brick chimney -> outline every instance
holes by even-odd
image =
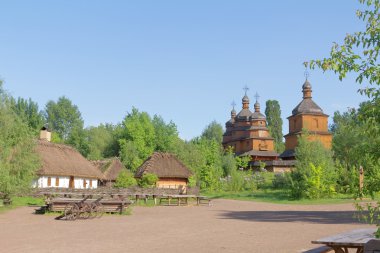
[[[50,142],[51,140],[51,131],[45,126],[41,128],[40,133],[40,140],[44,140]]]

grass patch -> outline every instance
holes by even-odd
[[[37,198],[31,197],[25,196],[27,197],[13,197],[12,200],[12,204],[10,205],[3,205],[3,200],[0,200],[0,212],[13,209],[17,207],[24,206],[41,206],[45,204],[44,199],[42,198]]]
[[[307,199],[293,200],[289,199],[289,196],[286,191],[269,189],[262,190],[258,190],[254,192],[250,191],[240,192],[204,192],[203,194],[211,198],[229,199],[251,201],[266,202],[280,204],[296,204],[298,205],[329,204],[350,203],[354,202],[354,197],[350,194],[338,194],[331,198],[317,199]]]

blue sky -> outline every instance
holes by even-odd
[[[230,118],[231,102],[235,100],[239,110],[245,84],[250,88],[248,94],[253,102],[255,93],[259,92],[262,111],[265,111],[265,100],[274,99],[279,101],[284,121],[284,135],[288,132],[287,117],[302,98],[301,87],[304,81],[304,61],[328,56],[333,41],[341,42],[346,33],[363,29],[364,24],[355,17],[355,10],[362,7],[356,0],[280,1],[123,1],[98,1],[94,0],[68,1],[13,1],[0,1],[0,76],[5,82],[5,88],[15,97],[33,98],[43,109],[47,101],[54,100],[63,95],[70,99],[79,107],[86,126],[120,122],[133,106],[152,115],[159,114],[166,120],[175,122],[182,138],[188,139],[200,135],[205,126],[214,120],[223,124]],[[332,74],[324,74],[319,70],[310,71],[309,79],[313,87],[313,98],[330,116],[335,111],[355,107],[366,98],[356,93],[359,87],[351,76],[342,82]]]

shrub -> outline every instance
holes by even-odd
[[[272,187],[275,189],[285,189],[289,188],[289,184],[288,179],[285,173],[283,172],[279,173],[274,174],[274,177],[272,181]]]
[[[322,143],[318,141],[308,141],[308,133],[303,133],[303,136],[298,138],[298,146],[296,149],[296,168],[288,175],[290,192],[292,197],[297,199],[304,198],[318,198],[330,196],[335,193],[336,179],[337,178],[331,151],[325,149]]]
[[[132,174],[126,171],[121,171],[116,179],[116,183],[115,181],[114,187],[119,188],[126,188],[137,185],[137,181],[136,180]]]
[[[138,184],[143,188],[148,188],[155,187],[158,180],[158,176],[154,174],[150,173],[145,173],[147,174],[143,174],[143,175],[139,181]]]
[[[236,169],[230,172],[230,174],[231,174],[227,179],[225,186],[225,190],[228,191],[234,191],[232,192],[242,191],[244,188],[245,181],[244,174],[243,172],[237,171]]]

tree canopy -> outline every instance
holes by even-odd
[[[266,107],[265,111],[268,127],[269,130],[272,137],[274,138],[275,146],[276,151],[279,153],[283,152],[285,148],[283,141],[283,135],[282,128],[283,122],[281,116],[281,111],[279,103],[277,100],[269,100],[267,101],[266,102]]]
[[[1,79],[0,81],[0,191],[7,196],[24,192],[31,187],[31,183],[36,171],[40,165],[39,157],[35,152],[35,144],[34,137],[31,130],[26,122],[18,116],[12,108],[12,104],[11,99],[3,89]]]

